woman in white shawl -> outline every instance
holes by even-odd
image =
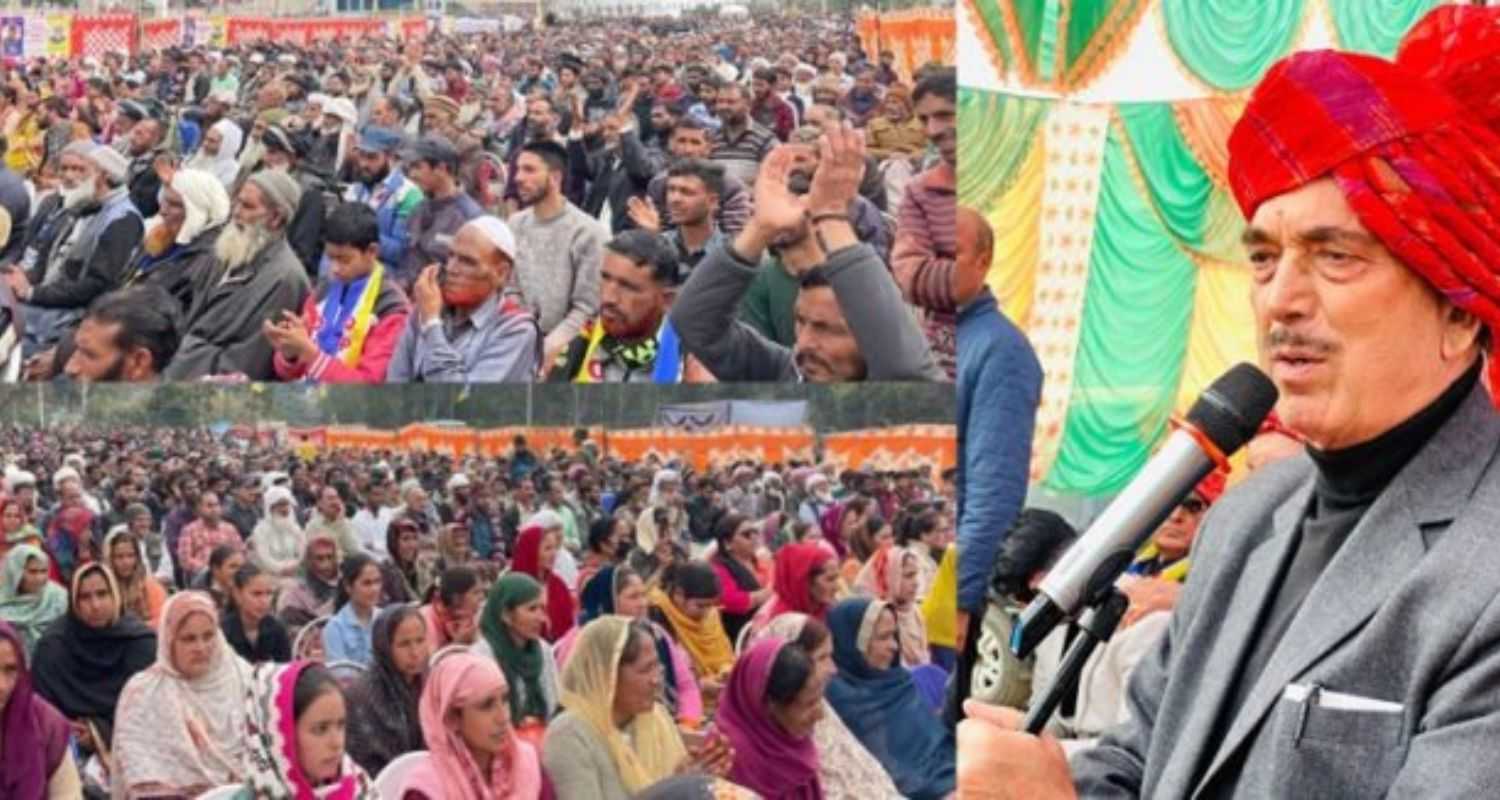
[[[222,634],[214,601],[204,592],[186,591],[173,596],[164,608],[157,640],[157,663],[130,679],[120,696],[113,735],[114,767],[112,774],[112,797],[116,800],[163,796],[195,796],[210,788],[242,781],[247,774],[245,697],[252,669],[233,651]]]
[[[244,136],[243,131],[234,121],[223,119],[211,126],[205,135],[199,150],[184,166],[188,169],[204,171],[214,176],[227,191],[232,187],[238,175],[239,168],[238,157]]]
[[[263,570],[277,578],[294,578],[299,574],[305,547],[305,535],[295,519],[296,504],[291,491],[284,486],[273,486],[264,493],[264,516],[255,527],[249,540],[251,561]]]

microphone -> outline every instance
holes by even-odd
[[[1009,647],[1018,658],[1025,658],[1062,621],[1072,618],[1085,607],[1099,604],[1110,591],[1119,575],[1128,567],[1142,544],[1206,475],[1251,439],[1278,399],[1278,391],[1268,377],[1252,364],[1240,363],[1218,378],[1198,399],[1188,413],[1186,421],[1175,429],[1160,450],[1048,573],[1034,599],[1017,620]]]

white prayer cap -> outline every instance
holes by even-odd
[[[470,220],[461,227],[460,231],[471,228],[478,232],[512,262],[516,261],[516,243],[512,231],[504,221],[493,215],[483,215]]]

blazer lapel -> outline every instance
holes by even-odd
[[[1170,758],[1183,764],[1202,765],[1214,752],[1211,748],[1216,726],[1236,675],[1240,672],[1254,631],[1270,599],[1270,593],[1256,589],[1272,584],[1283,570],[1293,552],[1295,532],[1310,499],[1314,478],[1310,476],[1272,513],[1270,532],[1237,569],[1223,571],[1224,575],[1210,590],[1210,594],[1236,595],[1236,602],[1220,604],[1223,614],[1200,620],[1188,634],[1190,641],[1212,641],[1213,645],[1193,653],[1200,661],[1190,668],[1201,677],[1192,694],[1199,708],[1214,711],[1186,715],[1181,732],[1175,738]],[[1254,534],[1255,530],[1233,531],[1225,529],[1223,533]],[[1171,790],[1161,787],[1164,794],[1173,794]],[[1188,787],[1184,786],[1175,791],[1185,793]]]
[[[1370,618],[1427,551],[1421,525],[1451,521],[1468,498],[1491,458],[1495,417],[1486,392],[1478,386],[1439,431],[1397,475],[1362,518],[1308,594],[1235,717],[1210,766],[1198,783],[1200,792],[1235,751],[1243,745],[1289,683],[1308,670]],[[1252,582],[1248,574],[1243,587],[1271,586],[1274,572]],[[1290,508],[1285,504],[1277,513],[1278,518]],[[1301,507],[1291,524],[1300,522]],[[1248,641],[1248,628],[1239,649]],[[1255,606],[1265,605],[1264,596]]]

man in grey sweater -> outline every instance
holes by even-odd
[[[567,172],[567,154],[563,147],[551,141],[535,141],[524,145],[517,162],[517,189],[526,208],[508,221],[518,244],[513,282],[537,318],[544,338],[541,377],[545,376],[562,352],[599,310],[600,267],[608,234],[601,223],[570,203],[563,195],[562,184]]]
[[[779,145],[766,160],[755,188],[754,216],[733,242],[713,246],[682,289],[669,317],[687,350],[721,381],[805,380],[819,382],[874,380],[944,380],[922,333],[882,260],[870,246],[859,243],[847,211],[864,172],[864,141],[857,132],[842,125],[826,134],[830,147],[805,196],[798,197],[786,186],[801,145]],[[825,253],[823,263],[796,270],[800,285],[796,306],[796,344],[791,349],[766,339],[749,324],[736,319],[741,300],[754,278],[764,250],[776,242],[801,235],[809,227]]]

